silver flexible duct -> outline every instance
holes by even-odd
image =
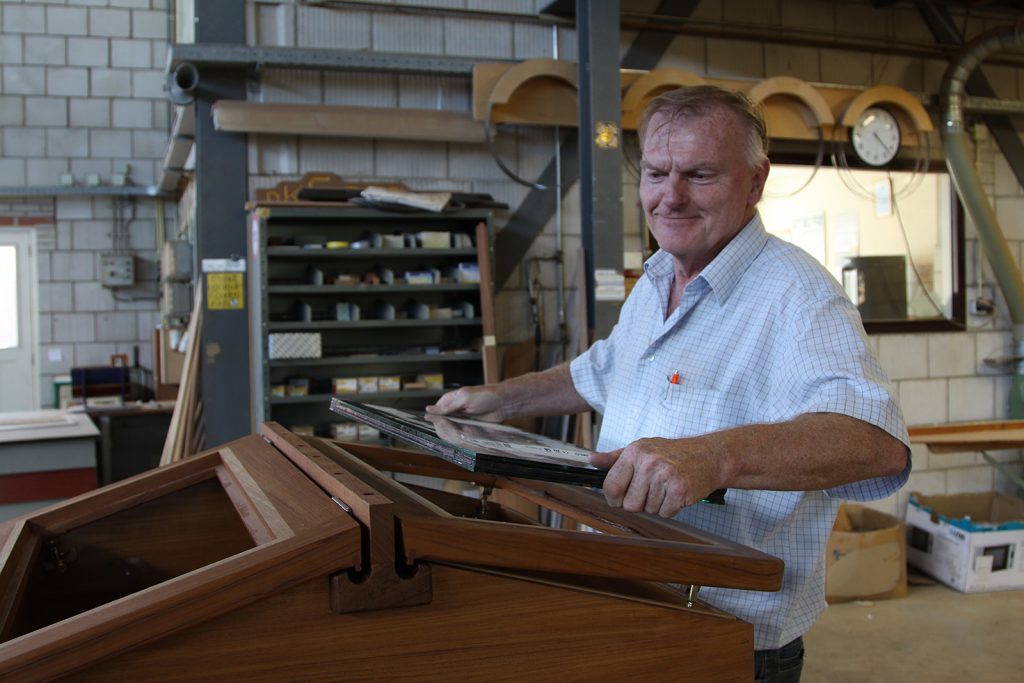
[[[942,88],[942,115],[941,134],[948,168],[959,196],[968,214],[975,224],[981,242],[1006,301],[1013,326],[1014,355],[1017,359],[1013,384],[1010,397],[1010,418],[1024,418],[1024,315],[1024,281],[1011,253],[1003,232],[972,163],[968,145],[968,135],[964,125],[964,101],[966,97],[966,82],[978,66],[992,53],[1014,47],[1024,45],[1024,24],[1019,22],[1013,25],[998,27],[984,32],[966,44],[944,74]]]

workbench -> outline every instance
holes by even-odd
[[[97,488],[97,468],[96,451],[99,431],[87,415],[51,409],[44,410],[4,413],[0,414],[0,519],[9,519],[46,505]]]

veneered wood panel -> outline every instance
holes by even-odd
[[[77,682],[144,679],[153,683],[192,680],[198,675],[208,680],[329,681],[592,681],[596,680],[651,681],[750,681],[753,673],[753,627],[732,617],[702,609],[691,610],[649,604],[457,568],[434,565],[433,602],[423,606],[336,616],[326,610],[326,584],[315,580],[184,632],[177,637],[134,650],[74,677]]]

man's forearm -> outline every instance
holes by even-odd
[[[605,497],[611,505],[631,511],[642,511],[667,517],[675,516],[682,507],[693,504],[715,489],[823,490],[863,480],[898,474],[905,468],[908,456],[906,445],[877,427],[844,415],[819,413],[804,415],[787,422],[748,425],[688,438],[641,438],[618,450],[591,454],[591,464],[611,469],[604,482]]]
[[[706,441],[705,446],[714,450],[723,465],[723,485],[732,488],[780,490],[820,490],[867,479],[898,474],[906,467],[907,449],[900,441],[877,427],[844,415],[825,413],[802,415],[791,421],[774,424],[754,424],[697,438]]]
[[[504,404],[502,410],[504,419],[574,414],[592,409],[575,389],[570,372],[568,362],[547,370],[527,374],[504,381],[497,385]]]
[[[425,407],[428,413],[443,415],[458,415],[498,422],[517,418],[572,414],[588,410],[590,406],[575,390],[568,364],[564,364],[541,372],[531,373],[495,384],[464,387],[443,395],[436,404]]]

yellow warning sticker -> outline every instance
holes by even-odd
[[[244,308],[243,273],[228,272],[214,273],[207,273],[207,310],[228,310]]]

